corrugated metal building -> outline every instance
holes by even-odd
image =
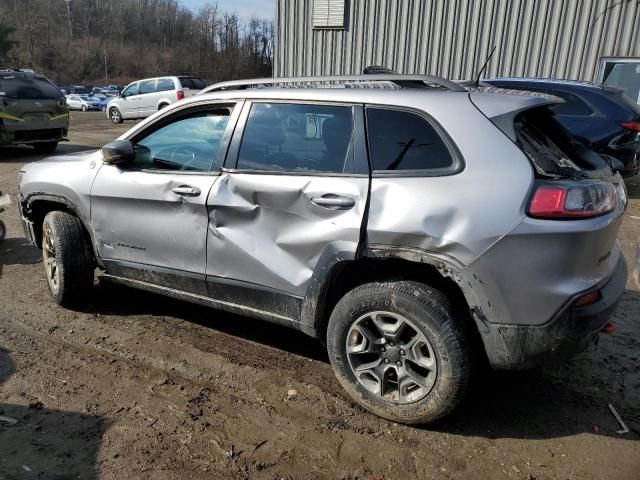
[[[351,74],[361,73],[366,65],[380,65],[389,67],[401,73],[422,73],[439,75],[454,79],[472,79],[494,45],[497,49],[485,76],[534,76],[596,80],[601,57],[640,57],[640,0],[276,0],[276,43],[274,70],[276,76]]]

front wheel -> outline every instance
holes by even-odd
[[[86,112],[87,110],[87,106],[83,105],[82,104],[81,110],[82,112]]]
[[[123,119],[120,111],[116,108],[111,108],[109,112],[110,120],[111,118],[112,123],[117,124],[123,123]]]
[[[0,221],[0,243],[2,243],[6,237],[6,226],[3,221]]]
[[[470,352],[463,318],[458,318],[448,298],[439,291],[427,285],[409,281],[391,281],[361,285],[347,293],[337,304],[330,318],[327,333],[327,345],[331,363],[340,382],[354,400],[370,411],[389,420],[410,424],[428,423],[446,415],[460,402],[466,390],[470,375]]]
[[[42,241],[43,259],[49,290],[57,304],[68,307],[78,305],[85,301],[88,292],[93,285],[94,273],[94,266],[91,248],[85,236],[82,224],[78,218],[68,213],[54,210],[46,215],[43,224],[43,236]]]

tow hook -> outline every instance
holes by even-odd
[[[610,322],[607,322],[602,328],[600,331],[601,333],[606,334],[612,334],[615,332],[616,328],[614,324]]]

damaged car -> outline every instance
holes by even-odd
[[[627,269],[616,237],[627,202],[625,184],[600,155],[571,140],[550,109],[561,99],[547,95],[465,88],[440,77],[376,74],[362,76],[251,80],[221,83],[156,113],[98,151],[54,157],[24,166],[20,174],[20,209],[26,235],[42,251],[47,282],[54,301],[66,307],[83,303],[93,286],[96,269],[100,279],[292,327],[325,342],[336,376],[354,401],[386,419],[406,423],[426,423],[447,415],[462,399],[479,364],[487,361],[495,369],[517,370],[565,359],[594,343],[601,332],[612,330],[609,320],[625,288]]]

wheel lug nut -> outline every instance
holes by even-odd
[[[406,355],[405,351],[404,350],[400,350],[400,354],[403,356]]]
[[[398,360],[396,363],[397,366],[401,366],[402,364],[402,362]]]
[[[389,342],[389,344],[392,348],[394,345],[394,343],[393,342]]]
[[[386,364],[390,363],[390,361],[387,357],[386,359],[385,357],[384,362]]]
[[[385,347],[381,347],[381,351],[384,352],[386,351]]]

